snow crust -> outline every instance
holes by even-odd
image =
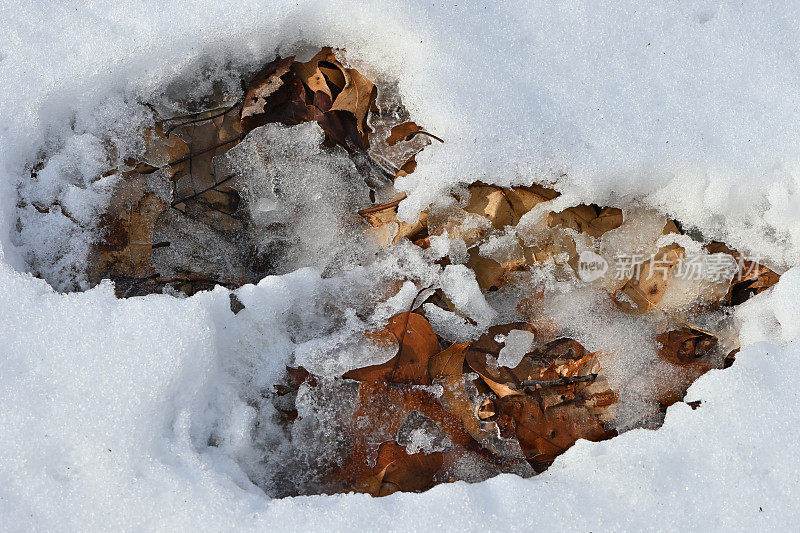
[[[291,530],[413,529],[546,528],[568,530],[785,528],[800,518],[795,493],[800,471],[800,407],[795,392],[800,363],[800,265],[800,75],[797,70],[799,3],[730,5],[712,1],[650,6],[634,2],[451,3],[399,2],[140,2],[46,3],[9,0],[0,9],[0,225],[0,511],[3,529],[85,530],[283,528]],[[336,375],[346,365],[375,363],[347,338],[413,304],[418,289],[439,282],[455,304],[481,327],[504,311],[482,296],[466,268],[455,263],[440,273],[408,244],[369,267],[321,278],[322,263],[238,289],[245,311],[231,313],[228,290],[218,289],[181,300],[164,294],[119,301],[107,283],[83,293],[61,294],[24,271],[30,254],[51,254],[54,273],[80,263],[89,241],[94,209],[112,183],[98,178],[109,165],[101,148],[109,141],[123,148],[117,159],[142,149],[140,128],[152,118],[142,101],[169,108],[176,95],[202,97],[216,80],[233,93],[237,73],[253,70],[276,54],[308,56],[322,45],[341,46],[366,75],[394,79],[412,116],[447,142],[431,145],[418,158],[418,170],[398,183],[409,194],[400,211],[408,219],[456,185],[480,179],[500,184],[555,182],[564,206],[582,201],[638,204],[661,210],[709,238],[718,238],[787,272],[776,287],[741,306],[736,313],[743,348],[732,368],[708,373],[691,387],[687,401],[701,400],[699,408],[674,404],[659,431],[635,429],[605,443],[578,442],[544,474],[527,480],[508,475],[477,484],[449,483],[422,494],[396,494],[380,500],[361,495],[315,496],[270,500],[253,481],[262,449],[272,446],[270,429],[258,426],[258,392],[276,382],[292,358],[322,375]],[[574,324],[583,341],[631,346],[637,335],[608,315]],[[15,206],[19,194],[65,206],[73,220],[56,210],[48,215],[47,226],[32,224]],[[452,314],[430,318],[448,325],[454,337],[474,335],[476,328]],[[279,478],[289,451],[277,449],[261,474]],[[370,294],[370,287],[396,280],[402,272],[410,282],[391,294]],[[54,155],[31,186],[30,169],[43,151]],[[407,437],[415,448],[436,446],[416,428]],[[616,373],[627,381],[642,379],[633,365]],[[340,355],[326,362],[317,355],[333,350]],[[367,321],[353,311],[369,308]],[[492,242],[480,253],[497,254]]]

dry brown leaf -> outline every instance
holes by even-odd
[[[167,204],[152,193],[145,191],[143,178],[119,182],[108,211],[101,217],[100,230],[104,232],[104,238],[95,246],[98,253],[95,257],[93,278],[98,280],[107,277],[114,279],[120,278],[143,279],[156,274],[152,264],[152,232],[158,216],[167,208]]]
[[[366,150],[369,146],[367,135],[366,118],[369,108],[369,99],[364,103],[356,96],[368,86],[372,87],[373,97],[375,92],[374,85],[353,69],[344,69],[336,60],[331,48],[324,48],[307,63],[293,63],[291,58],[271,62],[253,79],[248,87],[241,116],[242,128],[245,134],[257,127],[270,123],[278,122],[288,126],[315,120],[326,134],[326,146],[337,144],[349,150]],[[337,70],[351,84],[340,90],[338,76],[328,77]],[[344,108],[354,97],[353,110]]]
[[[345,378],[354,379],[360,381],[382,381],[392,383],[398,383],[424,385],[429,385],[428,364],[430,357],[439,352],[439,341],[428,321],[418,313],[406,312],[394,316],[389,321],[385,330],[393,335],[399,344],[398,354],[385,363],[352,370],[344,374]]]
[[[717,338],[703,331],[690,328],[682,328],[680,329],[666,332],[660,335],[657,339],[662,346],[660,352],[662,359],[672,362],[694,362],[695,359],[705,356],[717,345]]]
[[[294,61],[294,56],[283,59],[279,57],[268,64],[254,76],[250,83],[247,91],[245,95],[241,112],[241,118],[243,119],[264,113],[267,99],[281,87],[284,83],[281,77],[288,72]]]
[[[514,211],[502,188],[497,186],[480,183],[476,183],[469,186],[470,197],[469,202],[463,210],[469,213],[478,214],[487,218],[495,229],[503,229],[505,226],[513,224],[514,216]]]
[[[318,67],[311,75],[306,77],[300,76],[302,82],[313,92],[321,92],[327,95],[332,103],[334,96],[330,88],[328,81],[321,70]]]
[[[742,280],[732,284],[730,291],[730,301],[731,305],[737,305],[773,286],[779,281],[780,275],[763,265],[749,261],[744,261],[742,268],[744,275]]]
[[[668,219],[663,229],[663,234],[668,234],[673,233],[680,234],[681,232],[677,224],[674,220]]]
[[[494,229],[501,230],[506,226],[518,224],[522,216],[540,203],[548,201],[558,196],[558,192],[539,186],[505,188],[480,182],[476,182],[468,187],[470,198],[464,212],[480,215],[488,219]],[[462,236],[468,247],[474,245],[485,236],[486,231],[472,230],[465,234],[456,226],[451,225],[448,229],[449,234]]]
[[[488,332],[472,342],[465,352],[465,359],[470,368],[478,374],[494,393],[500,397],[524,394],[519,386],[520,381],[510,368],[502,366],[494,368],[488,362],[487,355],[493,360],[498,356],[502,346],[495,338],[499,335],[506,335],[513,330],[522,330],[535,332],[535,328],[529,324],[520,322],[510,324],[500,325],[489,328]]]
[[[588,410],[589,414],[601,422],[609,421],[614,413],[607,408],[616,403],[617,398],[603,375],[595,354],[588,353],[580,343],[568,338],[562,338],[540,345],[527,354],[514,369],[501,366],[495,368],[487,363],[486,354],[495,357],[503,346],[495,339],[496,335],[506,335],[513,329],[534,330],[529,324],[515,323],[494,327],[466,350],[466,362],[499,397],[521,395],[536,391],[543,408],[580,400],[580,407]]]
[[[733,280],[725,300],[728,305],[739,305],[753,296],[771,287],[779,281],[780,275],[767,267],[756,262],[745,260],[739,252],[720,242],[713,242],[706,245],[706,249],[712,254],[717,253],[726,253],[732,256],[739,266],[739,270]]]
[[[476,412],[476,406],[472,403],[465,387],[465,377],[463,373],[465,356],[465,351],[471,343],[455,343],[432,358],[429,363],[429,373],[442,387],[442,392],[439,398],[440,403],[447,411],[456,415],[460,418],[463,430],[486,449],[496,452],[497,448],[492,440],[492,434],[482,429],[480,421],[480,412]]]
[[[432,486],[434,476],[443,465],[443,456],[441,452],[435,452],[431,454],[420,452],[409,454],[404,446],[399,445],[394,440],[381,444],[378,450],[378,458],[371,477],[368,482],[369,491],[365,491],[375,496],[385,496],[398,491],[409,492],[418,492],[426,490]]]
[[[551,212],[548,216],[548,224],[550,227],[561,226],[581,232],[586,233],[595,238],[599,238],[605,232],[617,228],[623,224],[623,215],[621,209],[608,207],[604,208],[581,204],[564,210],[558,213]]]
[[[605,429],[603,424],[612,419],[613,407],[618,398],[603,376],[595,355],[587,352],[582,345],[571,339],[562,338],[543,345],[527,355],[517,367],[507,370],[505,375],[512,378],[516,384],[511,388],[521,389],[520,384],[525,385],[524,394],[509,394],[500,396],[491,406],[501,431],[507,437],[514,436],[517,440],[534,470],[541,471],[551,463],[555,457],[570,447],[577,439],[600,440],[612,437],[614,433]],[[503,375],[501,368],[496,377]]]
[[[248,133],[257,127],[270,123],[278,122],[288,125],[294,125],[313,120],[314,116],[313,106],[309,106],[309,102],[313,102],[313,93],[309,95],[303,84],[298,77],[291,72],[287,72],[282,78],[282,84],[266,98],[263,106],[259,105],[261,112],[241,116],[241,121],[244,133]],[[254,87],[248,88],[249,93]]]
[[[410,224],[397,219],[398,205],[405,197],[404,193],[393,200],[374,205],[358,212],[374,229],[369,232],[378,245],[385,247],[396,243],[403,238],[407,238],[413,242],[427,237],[427,212],[423,211],[416,222]]]
[[[331,47],[324,47],[311,59],[307,62],[295,62],[291,67],[300,80],[314,92],[320,91],[328,95],[332,102],[335,96],[328,84],[328,76],[333,76],[338,81],[339,79],[344,80],[342,72],[343,69],[336,59],[335,55]],[[332,71],[337,72],[338,76],[332,73]],[[323,63],[322,67],[319,63]]]
[[[393,146],[399,142],[408,140],[413,135],[423,130],[423,128],[413,122],[404,122],[393,127],[389,136],[386,141],[389,146]]]
[[[414,172],[417,165],[416,160],[414,155],[407,161],[402,165],[395,176],[395,181],[399,177],[405,176]]]
[[[338,62],[330,61],[321,61],[319,65],[319,70],[326,78],[331,83],[336,87],[337,93],[343,89],[346,83],[346,79],[344,75],[344,69]]]
[[[614,294],[614,299],[623,310],[639,314],[646,313],[659,305],[665,292],[671,281],[675,268],[684,257],[684,249],[675,243],[668,246],[661,248],[654,258],[642,264],[633,277],[626,282],[624,286]]]
[[[695,360],[710,353],[717,346],[717,339],[706,333],[688,327],[663,333],[656,338],[661,345],[659,352],[659,358],[677,367],[675,375],[664,376],[662,381],[659,385],[659,402],[665,407],[682,400],[689,386],[698,378],[710,369],[710,365]]]
[[[579,402],[568,402],[543,409],[539,392],[523,396],[516,395],[503,397],[494,402],[497,412],[496,419],[502,435],[507,438],[516,438],[531,466],[538,472],[545,470],[557,456],[569,449],[579,438],[597,442],[613,437],[617,433],[604,428],[601,422],[592,416],[588,409],[582,407]]]
[[[528,262],[525,255],[500,263],[490,258],[487,258],[481,255],[478,246],[468,249],[469,257],[466,266],[471,269],[475,273],[478,284],[482,289],[492,291],[498,289],[507,283],[511,278],[511,273],[523,270],[534,262]]]
[[[367,148],[369,144],[367,136],[370,130],[367,124],[367,116],[372,106],[377,95],[377,89],[373,83],[354,69],[344,69],[346,84],[333,103],[330,111],[346,111],[355,115],[358,131],[364,137],[363,144]]]
[[[416,386],[375,381],[364,381],[359,384],[358,399],[348,430],[349,453],[341,466],[334,469],[333,485],[344,483],[343,491],[355,489],[373,494],[383,481],[383,465],[372,467],[378,442],[384,442],[388,436],[398,436],[401,428],[410,417],[430,421],[449,441],[447,454],[453,458],[467,453],[476,454],[480,457],[493,458],[492,454],[483,448],[464,428],[461,417],[442,405],[437,397],[427,390]],[[412,485],[401,483],[397,490],[421,490]],[[420,465],[415,466],[423,470],[427,470]]]
[[[455,343],[444,350],[433,356],[429,359],[428,368],[429,376],[434,379],[444,379],[450,376],[456,376],[461,377],[463,370],[465,351],[470,344],[468,341],[464,343]]]
[[[106,212],[101,216],[100,228],[106,232],[107,241],[97,243],[90,268],[90,278],[93,282],[107,276],[115,280],[118,296],[133,296],[160,291],[165,283],[185,283],[187,292],[193,291],[196,283],[208,287],[218,283],[234,283],[232,279],[216,276],[207,270],[196,270],[171,262],[170,246],[177,245],[177,235],[193,235],[203,231],[216,231],[223,242],[228,234],[242,230],[245,224],[237,215],[240,197],[224,176],[219,176],[213,159],[238,143],[242,136],[241,124],[235,108],[220,95],[214,109],[158,122],[144,132],[145,150],[142,161],[126,160],[126,165],[133,168],[124,172]],[[220,256],[220,250],[214,250],[210,259],[197,249],[190,259],[194,264],[208,260],[208,265]],[[227,261],[236,262],[236,253],[229,253],[233,247],[226,241],[221,243]],[[163,186],[154,186],[161,180],[174,189],[170,204]],[[242,253],[241,262],[225,272],[242,271],[246,253]],[[168,227],[176,230],[177,234],[166,231]]]

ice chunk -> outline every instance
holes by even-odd
[[[477,283],[475,273],[464,265],[447,265],[440,278],[441,287],[445,295],[451,300],[458,311],[471,318],[481,325],[489,326],[496,313],[488,304]]]
[[[526,353],[530,352],[534,339],[534,333],[523,330],[511,330],[506,337],[504,346],[500,350],[497,362],[498,366],[505,366],[511,368],[516,367],[522,360]]]
[[[270,259],[276,273],[285,273],[300,267],[313,265],[325,271],[333,272],[363,264],[372,248],[367,245],[361,223],[355,213],[369,203],[369,191],[350,158],[341,148],[325,149],[320,147],[324,134],[315,122],[290,127],[270,124],[252,131],[244,141],[225,154],[228,164],[239,175],[238,183],[247,202],[252,206],[251,215],[254,225],[254,240],[262,251],[269,250],[272,255]]]

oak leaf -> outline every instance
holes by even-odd
[[[389,441],[380,445],[376,464],[370,477],[365,480],[361,490],[375,496],[385,496],[398,491],[409,492],[418,492],[426,490],[432,486],[434,476],[442,466],[443,460],[441,451],[428,454],[421,452],[409,454],[404,446],[399,445],[394,441]]]
[[[385,382],[424,385],[429,385],[428,364],[430,357],[439,352],[439,341],[428,321],[418,313],[406,312],[394,316],[390,319],[385,331],[389,333],[397,340],[399,347],[397,355],[385,363],[352,370],[344,374],[345,378],[354,379],[360,381],[381,381]]]
[[[659,402],[665,407],[682,400],[689,386],[698,378],[710,369],[710,365],[695,360],[708,354],[717,346],[717,339],[708,333],[690,328],[681,328],[681,329],[664,332],[657,337],[657,341],[661,344],[658,354],[661,359],[669,363],[675,367],[675,372],[667,376],[663,376],[659,386]]]

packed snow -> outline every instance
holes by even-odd
[[[376,529],[516,530],[739,529],[791,527],[800,516],[794,493],[800,476],[800,405],[793,391],[800,375],[800,203],[800,76],[796,67],[800,38],[797,3],[737,5],[708,1],[658,5],[582,2],[284,2],[75,2],[58,5],[8,0],[0,8],[0,259],[0,526],[6,530],[168,529]],[[676,218],[693,234],[724,241],[785,274],[775,287],[738,307],[733,317],[743,347],[731,369],[710,371],[692,386],[686,399],[700,405],[674,404],[659,430],[634,429],[603,443],[580,441],[543,474],[527,479],[506,474],[477,484],[453,482],[419,494],[270,497],[304,489],[295,469],[335,455],[336,428],[305,423],[286,440],[271,426],[260,391],[281,380],[285,364],[303,364],[322,379],[391,357],[355,342],[356,334],[415,304],[421,289],[438,285],[464,317],[426,304],[429,321],[451,341],[468,340],[509,315],[500,292],[484,295],[466,266],[464,241],[439,236],[425,253],[406,242],[362,267],[358,232],[315,233],[321,225],[356,207],[347,204],[348,162],[315,156],[317,133],[310,124],[284,144],[277,128],[265,129],[230,153],[234,163],[247,165],[261,135],[288,168],[297,152],[309,153],[293,180],[304,185],[293,195],[273,199],[257,181],[246,189],[269,224],[287,204],[299,215],[287,222],[306,237],[278,274],[234,291],[245,309],[233,314],[229,290],[220,288],[183,299],[165,294],[117,300],[111,284],[60,286],[58,281],[80,279],[98,214],[114,183],[102,173],[143,150],[141,130],[152,121],[151,107],[178,112],[175,101],[207,95],[214,87],[236,94],[239,78],[280,54],[307,58],[324,45],[343,47],[348,61],[379,82],[395,84],[411,116],[447,142],[433,144],[418,156],[419,169],[396,184],[408,194],[399,211],[408,220],[458,187],[479,180],[504,185],[552,182],[561,193],[554,206],[591,202],[626,206],[626,226],[603,237],[602,250],[638,252],[658,240],[665,216]],[[597,286],[562,292],[547,305],[550,315],[588,348],[639,349],[635,358],[603,361],[626,396],[618,427],[640,426],[650,406],[638,396],[659,371],[653,346],[639,346],[652,326],[602,306]],[[402,434],[411,449],[438,450],[449,444],[421,421]],[[297,409],[339,415],[329,401],[301,389]],[[512,330],[501,361],[512,365],[532,339]],[[480,246],[486,258],[511,253],[503,235]],[[442,270],[429,259],[447,255],[453,263]],[[316,210],[307,207],[324,196],[338,200]],[[60,205],[42,217],[33,204]],[[532,211],[517,229],[541,223]]]

